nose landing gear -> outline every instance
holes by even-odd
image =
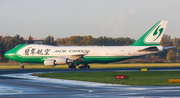
[[[24,69],[24,67],[21,61],[20,63],[19,61],[20,65],[20,69]]]
[[[20,69],[24,69],[24,66],[22,65],[20,65]]]

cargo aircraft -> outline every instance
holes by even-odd
[[[22,69],[25,67],[21,64],[23,63],[44,63],[45,66],[49,67],[53,67],[59,64],[68,64],[68,68],[73,69],[75,69],[80,64],[79,69],[88,69],[91,67],[87,64],[94,63],[107,63],[120,61],[137,57],[154,53],[157,53],[162,51],[165,49],[173,48],[175,46],[167,47],[159,46],[161,40],[166,27],[168,21],[159,21],[143,35],[135,42],[131,45],[127,46],[52,46],[48,45],[28,44],[22,44],[15,46],[15,47],[4,54],[5,57],[11,60],[19,62],[21,65],[20,68]]]

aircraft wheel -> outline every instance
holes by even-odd
[[[20,69],[24,69],[24,66],[22,65],[21,64]]]
[[[76,69],[76,66],[72,66],[72,69]]]
[[[67,67],[70,69],[74,69],[74,67],[72,66]]]
[[[86,69],[86,66],[83,66],[83,69]]]
[[[86,69],[90,69],[90,68],[89,64],[87,67],[86,65]]]
[[[72,69],[72,63],[68,63],[68,68],[71,69]]]
[[[79,69],[90,69],[90,66],[87,64],[83,64],[83,66],[79,66]]]
[[[85,69],[85,66],[79,66],[79,69]]]
[[[70,66],[67,68],[72,69],[76,69],[76,66],[71,63],[67,64]]]
[[[79,66],[79,69],[82,69],[82,66]]]

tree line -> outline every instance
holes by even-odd
[[[137,40],[127,37],[121,37],[115,38],[103,36],[101,36],[97,38],[95,38],[91,36],[74,36],[63,38],[59,38],[55,39],[54,37],[49,35],[49,36],[44,39],[44,44],[48,45],[61,46],[123,46],[130,45],[136,41]],[[17,34],[18,35],[12,36],[14,37],[8,36],[0,36],[0,62],[6,62],[9,60],[4,57],[4,53],[16,46],[16,45],[21,44],[33,44],[35,40],[32,39],[34,38],[30,36],[29,35],[28,40],[24,40],[21,36]],[[168,35],[164,35],[161,41],[160,45],[161,45],[165,47],[171,46],[175,46],[176,47],[172,50],[177,54],[178,57],[179,53],[178,51],[180,48],[180,38],[178,38],[170,39],[172,38]],[[161,58],[166,58],[166,53],[167,55],[168,50],[166,50],[162,52],[157,54],[150,55],[151,57],[154,56]]]

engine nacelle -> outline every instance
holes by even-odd
[[[44,65],[47,67],[54,67],[55,65],[55,60],[51,59],[47,59],[44,61]]]
[[[56,60],[55,64],[67,64],[68,59],[66,58],[56,58]]]

